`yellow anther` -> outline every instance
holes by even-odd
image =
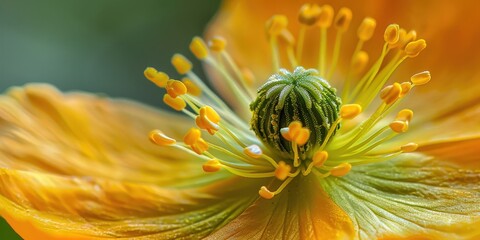
[[[354,57],[352,63],[352,69],[355,74],[360,74],[364,70],[368,63],[369,59],[367,52],[363,51],[359,51]]]
[[[282,180],[282,181],[286,179],[291,170],[291,166],[282,161],[280,161],[275,171],[275,177],[276,175],[277,179]]]
[[[216,159],[211,159],[202,165],[203,172],[216,172],[220,170],[221,169],[221,165],[219,161]]]
[[[157,145],[162,146],[170,146],[175,144],[176,142],[176,140],[167,136],[159,130],[152,130],[149,135],[150,140]]]
[[[219,128],[218,124],[221,119],[217,112],[212,108],[209,106],[205,106],[201,108],[200,107],[199,116],[196,117],[196,123],[199,128],[207,130],[211,135],[215,134],[215,133]]]
[[[286,28],[288,24],[288,20],[286,16],[282,15],[273,15],[266,23],[266,30],[269,37],[275,37],[277,36]]]
[[[158,72],[155,68],[151,67],[149,67],[145,69],[144,74],[146,78],[158,86],[162,88],[166,86],[167,80],[168,82],[169,77],[166,73],[162,72]]]
[[[303,5],[300,9],[298,18],[300,23],[311,26],[312,25],[316,23],[319,17],[321,12],[321,8],[316,4],[311,4],[307,3]]]
[[[418,147],[418,144],[414,143],[410,143],[406,144],[402,146],[401,147],[401,151],[405,153],[416,151]]]
[[[201,60],[206,58],[209,54],[209,51],[206,44],[205,43],[202,38],[198,37],[194,37],[191,42],[189,46],[189,47],[191,51],[196,57],[196,58]]]
[[[431,75],[429,71],[424,71],[413,75],[411,78],[411,82],[415,85],[423,85],[427,83],[431,80]]]
[[[362,111],[362,109],[361,105],[357,104],[346,104],[341,107],[340,112],[339,114],[342,119],[352,119],[359,115]]]
[[[400,84],[399,83],[395,83],[392,85],[390,85],[384,88],[380,93],[380,98],[388,105],[393,103],[399,98],[402,91],[402,88]]]
[[[201,140],[201,131],[199,129],[195,128],[191,128],[186,134],[184,137],[184,142],[185,144],[190,145],[195,144],[200,138]]]
[[[376,25],[376,20],[372,18],[368,17],[364,19],[358,29],[357,34],[358,38],[363,41],[368,41],[373,35]]]
[[[403,49],[404,47],[408,42],[406,42],[406,38],[407,34],[406,30],[402,28],[401,27],[398,31],[398,40],[394,43],[389,43],[389,48],[393,49],[394,48],[398,48]]]
[[[402,85],[401,86],[402,90],[400,96],[401,97],[405,96],[411,89],[412,88],[412,84],[409,82],[404,82],[400,84]]]
[[[402,121],[410,122],[412,120],[413,116],[413,111],[409,109],[402,109],[397,115],[395,119],[395,120]]]
[[[288,141],[293,141],[294,135],[297,134],[302,127],[302,123],[298,121],[292,121],[289,125],[289,126],[285,128],[281,128],[281,130],[280,131],[282,136]]]
[[[350,9],[348,8],[341,8],[338,13],[335,19],[335,27],[339,30],[344,32],[347,31],[351,21],[352,17],[352,13]]]
[[[195,144],[191,145],[192,150],[199,155],[208,150],[208,144],[204,139],[200,138]]]
[[[322,28],[327,28],[331,26],[333,20],[334,14],[334,12],[333,7],[327,4],[326,4],[321,7],[321,12],[319,16],[316,24]]]
[[[384,33],[384,40],[390,45],[396,44],[399,40],[400,33],[399,32],[400,28],[398,24],[390,24],[386,29]]]
[[[305,145],[308,140],[310,135],[310,131],[308,128],[304,128],[302,127],[302,123],[298,121],[292,121],[287,128],[282,128],[280,131],[283,137],[287,140],[295,143],[300,146]]]
[[[172,98],[169,94],[165,94],[163,98],[164,103],[171,107],[172,108],[178,111],[179,111],[183,110],[186,106],[186,102],[181,98],[179,97]]]
[[[243,152],[247,155],[253,158],[260,158],[262,156],[263,152],[259,146],[257,145],[251,145],[247,147],[245,147]]]
[[[219,52],[223,51],[225,49],[227,41],[222,37],[216,36],[209,41],[209,46],[212,51]]]
[[[220,115],[218,115],[218,114],[212,107],[208,106],[205,106],[200,108],[199,113],[201,116],[205,116],[211,121],[218,124],[218,123],[221,119]]]
[[[249,86],[253,86],[255,82],[255,77],[253,73],[250,69],[246,68],[243,68],[241,71],[242,76],[244,80]]]
[[[308,140],[310,135],[310,130],[306,128],[301,128],[297,135],[295,135],[294,140],[299,146],[302,146],[307,143]]]
[[[158,72],[155,68],[151,67],[147,67],[144,71],[144,74],[147,79],[151,81],[153,81],[154,78]]]
[[[410,42],[415,41],[417,37],[417,34],[415,30],[412,30],[408,32],[405,38],[405,45],[401,47],[403,48]]]
[[[185,86],[187,89],[187,93],[194,96],[200,96],[202,91],[201,90],[199,87],[188,78],[184,78],[183,77],[182,82]]]
[[[389,124],[389,126],[391,129],[393,131],[397,133],[402,133],[407,131],[408,129],[408,123],[403,121],[393,121],[393,122]]]
[[[405,52],[408,57],[416,57],[422,50],[426,48],[427,45],[425,40],[423,39],[418,39],[420,40],[413,41],[407,44],[405,48]]]
[[[184,143],[190,146],[194,152],[198,153],[196,154],[201,154],[207,150],[208,150],[208,144],[205,140],[201,138],[201,134],[200,130],[195,128],[191,128],[184,137]]]
[[[166,90],[168,95],[169,95],[173,98],[183,95],[187,93],[187,88],[184,84],[183,82],[176,80],[168,80],[166,86]]]
[[[313,165],[317,167],[321,167],[325,163],[328,158],[328,152],[326,151],[317,151],[314,155],[312,159]]]
[[[333,176],[340,177],[344,176],[349,173],[352,167],[350,163],[342,163],[334,167],[330,170],[331,175]]]
[[[265,199],[272,199],[274,197],[275,193],[270,191],[264,186],[262,186],[259,191],[259,195]]]
[[[185,74],[191,71],[192,67],[192,63],[186,58],[183,55],[179,54],[174,54],[171,60],[172,65],[173,65],[179,74]]]

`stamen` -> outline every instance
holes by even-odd
[[[201,90],[191,79],[187,78],[183,78],[182,81],[182,82],[185,86],[187,89],[187,93],[193,96],[197,96],[197,97],[201,95],[202,91]]]
[[[270,44],[272,52],[272,58],[273,68],[274,72],[277,72],[280,68],[280,56],[279,56],[277,40],[278,35],[280,35],[282,31],[286,29],[288,24],[288,20],[286,16],[282,15],[273,15],[266,23],[266,28],[267,34],[270,40]]]
[[[326,67],[326,63],[327,35],[327,29],[331,26],[333,19],[334,13],[333,8],[329,5],[323,5],[321,9],[321,12],[318,21],[318,25],[320,26],[321,32],[320,47],[319,52],[318,69],[320,73],[321,76],[325,76]]]
[[[267,189],[265,186],[262,186],[259,191],[259,195],[265,199],[271,199],[273,198],[275,194]]]
[[[362,111],[362,109],[361,105],[357,104],[346,104],[341,107],[340,112],[339,114],[341,118],[346,119],[352,119],[359,115]]]
[[[262,156],[263,152],[261,149],[258,145],[251,145],[245,148],[244,149],[244,153],[249,156],[253,158],[260,158]]]
[[[312,158],[312,161],[305,170],[302,170],[302,174],[305,176],[306,176],[311,172],[313,167],[318,167],[316,168],[322,167],[327,160],[328,158],[328,152],[326,151],[317,151]]]
[[[390,24],[386,29],[384,33],[384,39],[387,44],[392,45],[393,45],[398,42],[400,36],[399,32],[400,28],[398,24]]]
[[[184,84],[183,82],[176,80],[168,80],[167,83],[166,88],[167,94],[171,96],[173,98],[183,95],[187,93],[187,88]]]
[[[196,121],[196,123],[199,128],[207,130],[211,135],[215,135],[214,134],[217,130],[218,132],[219,126],[218,124],[221,119],[217,112],[212,108],[209,106],[205,106],[199,109],[199,116],[197,116]]]
[[[219,161],[220,160],[215,159],[211,159],[202,165],[202,169],[206,172],[210,173],[219,171],[221,169],[221,165]]]
[[[208,57],[209,53],[207,46],[201,37],[194,37],[191,42],[189,47],[191,51],[196,57],[197,59],[202,60]]]
[[[402,91],[402,88],[400,84],[399,83],[395,83],[392,85],[390,85],[386,87],[382,90],[380,94],[380,98],[385,102],[385,104],[389,105],[393,103],[399,98]]]
[[[342,163],[334,167],[330,170],[330,174],[333,176],[340,177],[344,176],[349,173],[352,167],[353,166],[349,163]]]
[[[419,73],[418,73],[414,75],[411,77],[411,81],[414,85],[418,86],[419,85],[423,85],[427,83],[431,80],[431,75],[429,71],[424,71]]]
[[[291,166],[282,161],[280,161],[275,171],[275,175],[277,178],[278,179],[283,181],[284,180],[287,178],[291,170]]]
[[[166,73],[162,72],[158,72],[155,68],[151,67],[147,67],[144,72],[145,77],[152,82],[158,86],[158,87],[163,88],[165,87],[168,80],[169,80],[169,76]]]
[[[163,102],[172,108],[177,111],[182,111],[186,106],[186,102],[180,97],[172,97],[171,95],[167,94],[165,94],[163,98]]]
[[[369,58],[368,54],[364,51],[359,51],[355,56],[352,62],[352,69],[354,74],[360,74],[365,68],[368,62]]]
[[[192,63],[186,58],[182,55],[180,54],[174,54],[171,60],[172,65],[174,66],[178,73],[183,75],[186,74],[191,71],[192,67]]]
[[[204,153],[204,152],[208,150],[208,144],[202,137],[201,139],[201,134],[200,130],[195,128],[191,128],[184,137],[184,143],[190,146],[194,152],[200,155]]]
[[[296,52],[297,53],[296,58],[299,62],[302,59],[303,47],[307,26],[311,26],[315,24],[318,20],[321,14],[322,10],[317,4],[307,4],[309,3],[302,5],[299,12],[298,19],[298,20],[301,24],[299,34],[298,42]]]
[[[426,48],[426,42],[424,39],[420,39],[415,41],[414,41],[407,44],[405,48],[405,52],[408,57],[412,58],[418,56],[418,55],[422,50]]]
[[[376,22],[375,19],[368,17],[367,16],[362,22],[357,31],[357,35],[359,39],[363,42],[367,41],[372,37],[376,26]]]
[[[226,40],[223,38],[218,36],[214,36],[209,42],[209,46],[210,50],[214,51],[215,52],[221,52],[225,49],[226,45]]]
[[[169,137],[159,130],[152,130],[149,135],[150,140],[157,145],[162,146],[170,146],[175,144],[176,142],[176,140],[172,138]]]
[[[400,96],[400,98],[404,97],[411,90],[413,86],[410,82],[404,82],[400,84],[402,89]]]
[[[329,72],[327,76],[327,79],[331,79],[336,68],[338,62],[341,44],[341,40],[344,33],[347,31],[351,21],[352,17],[352,13],[350,9],[346,8],[341,8],[338,13],[335,20],[335,26],[337,30],[337,34],[335,42],[331,64]]]

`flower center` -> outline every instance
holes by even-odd
[[[329,85],[328,82],[318,76],[318,71],[314,69],[305,70],[303,67],[297,67],[292,73],[282,68],[280,72],[270,77],[266,83],[257,90],[257,97],[250,105],[252,116],[250,124],[252,129],[260,140],[274,151],[280,153],[279,156],[297,161],[298,157],[303,160],[311,157],[316,146],[320,146],[324,141],[328,131],[337,118],[341,103],[340,99],[336,95],[336,90]],[[295,121],[299,123],[291,126],[288,125]]]
[[[276,178],[279,182],[275,190],[271,191],[271,186],[261,186],[259,192],[260,196],[269,199],[280,193],[294,178],[313,174],[318,178],[345,176],[357,165],[390,160],[401,154],[415,151],[418,145],[414,143],[396,144],[390,140],[407,131],[413,116],[412,110],[404,109],[391,116],[399,104],[415,86],[426,84],[431,78],[429,71],[417,73],[407,82],[389,82],[391,75],[404,60],[415,57],[427,46],[423,39],[416,40],[416,31],[407,32],[394,23],[386,27],[380,55],[372,64],[368,64],[369,54],[362,50],[364,43],[372,37],[376,24],[373,18],[365,18],[357,30],[358,43],[340,74],[336,72],[340,57],[342,38],[350,25],[352,14],[348,8],[341,8],[335,17],[333,8],[328,5],[305,4],[300,10],[298,19],[300,23],[297,42],[288,29],[288,19],[282,15],[275,15],[265,24],[272,57],[273,75],[254,93],[255,80],[250,70],[238,66],[226,50],[226,41],[218,37],[211,39],[208,45],[199,37],[194,37],[189,48],[195,56],[214,71],[216,76],[221,76],[229,95],[237,105],[234,111],[192,71],[192,63],[179,53],[172,57],[172,64],[183,77],[182,81],[173,79],[166,74],[150,67],[143,72],[148,79],[166,91],[163,100],[168,106],[189,116],[195,126],[187,131],[182,142],[163,134],[160,130],[153,130],[149,137],[156,145],[174,147],[192,154],[204,161],[202,167],[205,172],[212,173],[225,170],[232,174],[247,178]],[[310,31],[319,31],[317,62],[312,62],[304,56],[307,49],[317,49],[306,44]],[[337,75],[341,76],[341,101],[336,92],[325,79],[331,80]],[[332,47],[328,47],[327,35],[332,24],[336,34]],[[244,120],[251,116],[250,125]],[[207,132],[206,138],[202,136],[202,132]]]

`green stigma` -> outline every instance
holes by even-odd
[[[266,145],[280,153],[284,157],[292,157],[294,151],[290,142],[282,137],[280,129],[288,127],[291,122],[298,121],[302,123],[304,127],[310,129],[310,136],[306,144],[299,148],[299,153],[301,158],[311,157],[313,151],[323,143],[329,130],[333,123],[338,119],[341,102],[340,98],[336,94],[336,89],[332,88],[328,82],[320,77],[317,70],[313,69],[306,70],[302,67],[297,67],[292,73],[282,68],[279,73],[272,75],[265,84],[258,89],[257,94],[257,98],[250,104],[250,108],[253,113],[250,124],[252,129],[256,134]]]

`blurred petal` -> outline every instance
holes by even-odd
[[[25,239],[103,239],[111,238],[146,239],[200,238],[223,225],[230,219],[241,213],[257,195],[253,192],[249,181],[239,181],[235,178],[196,188],[186,188],[180,189],[164,188],[148,184],[140,184],[84,177],[66,177],[43,173],[36,173],[5,169],[0,169],[0,212],[17,232]]]
[[[282,193],[270,200],[260,198],[243,213],[238,217],[210,236],[208,239],[348,239],[352,238],[354,234],[352,224],[348,216],[333,202],[313,179],[309,177],[293,181]]]
[[[196,157],[171,148],[154,146],[148,139],[148,131],[159,127],[168,135],[175,138],[181,138],[191,123],[186,118],[150,108],[133,102],[112,100],[80,93],[63,94],[51,87],[43,85],[35,85],[13,89],[5,96],[0,96],[0,166],[6,168],[78,176],[92,176],[112,179],[163,184],[182,184],[182,179],[186,180],[205,176],[201,169],[201,162]]]
[[[348,175],[342,178],[329,178],[321,182],[334,201],[350,215],[361,239],[374,239],[378,237],[403,237],[426,236],[420,239],[472,239],[480,233],[478,227],[480,220],[480,184],[480,170],[469,170],[459,169],[440,160],[435,160],[416,154],[410,154],[402,158],[378,164],[373,164],[355,167]]]

